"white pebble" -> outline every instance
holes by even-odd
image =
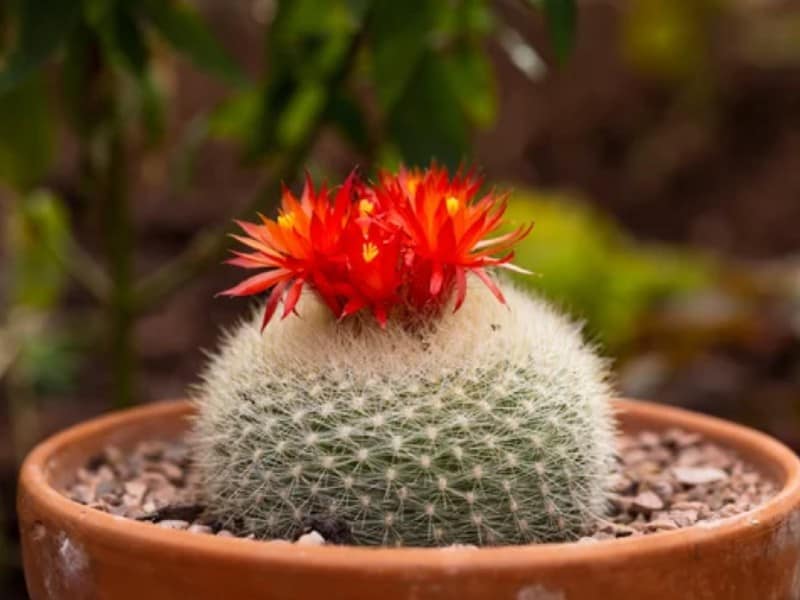
[[[188,529],[189,532],[194,533],[199,533],[208,534],[212,533],[212,528],[206,525],[198,524],[192,524]]]
[[[189,528],[189,522],[182,520],[164,520],[157,523],[158,526],[164,528],[168,529],[172,529],[183,530]]]
[[[312,531],[308,533],[303,535],[295,542],[297,545],[316,546],[320,546],[325,544],[325,540],[323,536],[316,531],[312,530]]]

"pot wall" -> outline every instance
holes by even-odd
[[[188,402],[173,402],[139,408],[91,421],[55,436],[36,448],[25,462],[20,477],[19,509],[24,563],[29,591],[33,600],[95,599],[130,600],[249,598],[447,599],[575,600],[599,598],[664,599],[800,599],[800,462],[790,450],[762,434],[715,419],[668,407],[629,401],[616,401],[623,429],[683,427],[733,447],[782,484],[782,491],[764,507],[713,524],[641,537],[582,544],[560,544],[478,549],[406,549],[290,546],[284,543],[264,543],[168,530],[108,515],[70,501],[57,491],[80,465],[110,442],[124,448],[143,438],[173,437],[185,428],[192,409]]]

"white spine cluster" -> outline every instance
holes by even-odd
[[[199,411],[192,436],[197,465],[203,475],[209,508],[220,520],[262,537],[296,537],[310,522],[333,521],[349,529],[354,543],[422,546],[454,544],[506,544],[566,540],[579,536],[590,519],[603,511],[607,497],[605,487],[613,456],[613,425],[604,363],[583,342],[578,328],[543,303],[508,285],[502,286],[509,306],[500,305],[482,286],[471,286],[465,304],[455,313],[450,310],[427,329],[409,329],[391,322],[383,331],[368,317],[336,322],[311,293],[302,299],[298,316],[272,322],[261,334],[258,315],[229,334],[208,368],[195,396]]]

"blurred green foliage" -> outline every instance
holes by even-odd
[[[485,51],[486,40],[496,30],[496,16],[486,0],[461,0],[454,2],[424,1],[412,5],[384,0],[330,0],[322,12],[318,1],[306,0],[279,3],[265,45],[265,60],[269,70],[264,80],[238,90],[211,116],[212,132],[240,141],[249,151],[250,157],[267,157],[290,153],[308,139],[308,132],[317,126],[330,125],[370,162],[380,156],[387,163],[394,161],[422,165],[434,158],[451,167],[468,157],[472,129],[490,125],[495,119],[496,97],[493,70]],[[562,47],[557,54],[564,57],[570,52],[575,31],[575,20],[555,19],[551,24]],[[547,3],[566,13],[574,12],[573,0],[551,0]],[[352,78],[341,70],[349,64],[354,65]]]
[[[330,124],[370,161],[380,157],[395,157],[410,164],[427,164],[433,157],[452,167],[468,156],[472,129],[493,123],[496,107],[493,71],[485,51],[486,40],[497,28],[497,17],[489,0],[422,1],[411,4],[382,0],[297,0],[272,2],[264,37],[264,72],[255,77],[246,73],[228,53],[192,4],[179,0],[37,0],[13,0],[0,13],[0,30],[5,30],[6,51],[0,60],[0,114],[10,115],[25,105],[30,118],[0,125],[0,143],[0,178],[15,186],[36,184],[45,170],[58,115],[85,141],[107,134],[114,118],[123,120],[130,131],[132,114],[154,141],[161,135],[170,91],[160,84],[155,72],[165,62],[162,47],[181,55],[228,86],[228,95],[204,117],[205,134],[237,141],[259,165],[276,157],[304,155],[319,129]],[[576,27],[575,0],[530,0],[527,4],[543,11],[550,28],[554,52],[563,61],[572,49]],[[60,89],[44,89],[40,76],[51,59],[61,60]]]
[[[519,190],[513,194],[507,213],[509,228],[531,222],[535,222],[534,231],[517,246],[515,264],[532,271],[535,275],[514,275],[518,281],[556,302],[579,320],[585,320],[587,334],[601,343],[613,354],[621,352],[635,333],[637,325],[658,302],[709,284],[713,280],[714,268],[711,262],[693,253],[635,242],[610,220],[569,194],[543,193]]]
[[[704,76],[708,77],[710,56],[711,28],[718,22],[717,18],[726,0],[635,0],[625,6],[622,36],[623,50],[632,64],[644,72],[660,77],[675,80]]]
[[[337,129],[354,148],[366,156],[396,156],[411,164],[425,164],[433,157],[453,166],[466,156],[472,127],[490,125],[495,116],[495,95],[493,75],[483,45],[495,22],[489,4],[482,0],[463,0],[459,2],[418,2],[412,9],[406,4],[382,0],[371,2],[331,1],[321,13],[318,1],[280,2],[265,46],[266,58],[270,71],[266,81],[238,93],[213,116],[214,130],[230,137],[238,137],[254,156],[268,156],[290,151],[303,141],[315,124],[326,123]],[[378,122],[370,124],[363,94],[358,91],[366,86],[372,90],[379,110]],[[356,64],[354,81],[346,81],[341,67],[351,62]]]
[[[26,383],[32,394],[38,397],[45,397],[52,394],[74,391],[75,376],[83,360],[81,349],[77,347],[75,338],[66,331],[43,330],[26,337],[21,345],[16,361],[16,376]]]
[[[11,304],[40,309],[51,309],[57,302],[65,284],[66,276],[63,266],[56,258],[65,252],[69,225],[67,214],[59,200],[53,193],[39,190],[26,194],[19,198],[7,221],[7,236],[10,259],[9,295]]]
[[[270,175],[245,212],[273,202],[279,181],[291,182],[304,167],[322,130],[333,129],[356,151],[367,170],[379,163],[427,164],[432,158],[451,167],[468,158],[474,129],[492,124],[496,111],[494,73],[484,47],[498,28],[498,14],[489,0],[396,2],[389,0],[289,0],[266,2],[267,14],[263,19],[263,68],[256,73],[244,69],[219,40],[195,4],[181,0],[11,0],[0,7],[0,185],[11,195],[6,247],[12,257],[8,271],[6,314],[28,314],[36,325],[31,341],[6,354],[16,357],[16,383],[41,390],[60,388],[74,361],[69,357],[73,344],[53,319],[70,278],[97,303],[118,405],[133,400],[133,326],[137,318],[219,259],[229,222],[199,232],[181,255],[139,278],[134,269],[135,238],[131,220],[131,157],[158,149],[175,114],[177,55],[216,79],[224,91],[222,99],[182,124],[179,142],[171,153],[170,190],[177,194],[191,186],[195,159],[202,145],[218,139],[233,144],[244,158]],[[576,24],[575,0],[522,1],[542,13],[549,26],[555,56],[563,61],[572,49]],[[101,253],[83,251],[62,198],[51,189],[52,158],[75,155],[74,172],[60,175],[60,193],[97,222]]]
[[[0,360],[0,377],[7,366],[13,366],[11,393],[32,397],[71,390],[81,357],[73,335],[56,323],[47,324],[47,317],[59,304],[67,286],[67,274],[61,258],[67,251],[69,240],[69,218],[60,198],[50,191],[38,189],[20,195],[8,214],[4,232],[9,259],[7,265],[7,304],[9,309],[4,320],[0,320],[0,345],[4,346]]]
[[[47,91],[43,77],[40,75],[29,78],[23,83],[0,94],[0,180],[19,190],[27,190],[40,181],[49,168],[53,152],[56,120],[47,100]]]

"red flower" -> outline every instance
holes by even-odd
[[[445,169],[433,166],[425,172],[400,170],[397,175],[382,173],[376,186],[367,186],[352,173],[336,193],[331,204],[329,190],[323,185],[316,193],[308,177],[300,201],[284,188],[281,209],[276,221],[261,217],[261,224],[238,222],[246,236],[232,236],[253,250],[248,253],[238,252],[228,263],[250,269],[268,269],[221,293],[230,296],[251,295],[273,288],[266,305],[263,327],[269,322],[282,298],[284,318],[293,312],[305,285],[309,284],[338,318],[344,318],[364,308],[371,310],[378,321],[384,326],[394,306],[404,304],[415,313],[426,314],[442,306],[454,290],[456,311],[462,304],[467,291],[466,276],[469,271],[479,277],[502,303],[506,300],[485,269],[494,266],[511,268],[512,246],[529,232],[531,227],[522,227],[506,235],[485,239],[500,226],[507,200],[492,193],[477,198],[482,181],[471,173],[449,176]]]
[[[445,169],[433,166],[423,173],[401,170],[398,175],[382,174],[376,196],[389,197],[396,219],[407,236],[409,250],[406,257],[409,273],[409,300],[418,310],[430,303],[441,305],[446,298],[445,291],[456,289],[455,310],[461,306],[466,295],[466,273],[471,272],[480,278],[501,302],[505,301],[499,289],[486,272],[486,267],[494,266],[518,269],[509,263],[514,257],[511,247],[529,233],[533,226],[522,227],[499,237],[484,239],[500,226],[506,206],[507,198],[490,192],[476,200],[482,181],[471,172],[450,177]]]
[[[282,194],[282,206],[276,221],[270,220],[260,215],[261,224],[236,221],[246,235],[233,237],[256,252],[249,253],[233,252],[237,256],[226,262],[237,266],[250,269],[271,269],[247,279],[236,286],[220,293],[229,296],[252,295],[272,288],[266,307],[262,328],[270,321],[280,300],[284,300],[283,318],[293,313],[305,283],[310,283],[323,300],[336,315],[342,311],[342,303],[334,290],[337,283],[346,277],[347,267],[343,249],[343,234],[348,224],[352,207],[352,192],[355,175],[351,174],[335,195],[332,204],[329,199],[330,193],[324,184],[316,193],[308,176],[300,201],[285,187]]]
[[[350,287],[347,294],[348,298],[341,315],[343,317],[350,315],[365,307],[369,307],[381,325],[385,325],[391,308],[401,302],[400,289],[403,282],[403,272],[401,266],[402,239],[398,232],[383,226],[379,223],[370,223],[365,226],[359,225],[358,231],[353,231],[347,242],[347,259]]]

